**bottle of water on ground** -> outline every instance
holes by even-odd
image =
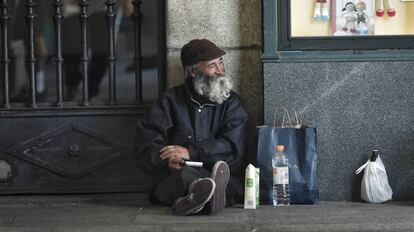
[[[289,181],[289,163],[284,151],[284,145],[277,145],[275,148],[276,152],[272,160],[273,174],[273,206],[286,206],[290,205]]]

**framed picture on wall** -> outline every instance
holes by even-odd
[[[333,36],[358,36],[375,35],[375,0],[332,0]]]

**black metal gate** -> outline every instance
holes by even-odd
[[[134,145],[135,126],[137,119],[148,111],[150,104],[164,89],[164,24],[163,19],[164,1],[160,0],[153,1],[127,0],[126,2],[113,0],[16,0],[1,0],[0,4],[2,57],[1,78],[2,103],[0,111],[0,194],[57,193],[125,192],[134,191],[146,191],[148,186],[148,177],[137,167],[133,151]],[[23,67],[19,67],[17,56],[11,53],[12,47],[18,43],[12,44],[9,24],[13,17],[18,17],[16,7],[19,1],[24,10],[25,24],[15,26],[25,28],[24,48],[26,60]],[[39,93],[39,63],[37,42],[41,33],[49,35],[43,39],[53,45],[53,53],[48,58],[55,63],[45,67],[46,72],[53,73],[53,80],[48,79],[49,86]],[[119,13],[128,11],[121,7],[131,6],[131,28],[124,27],[125,32],[131,31],[133,47],[123,45],[124,51],[117,51],[118,44],[126,41],[130,36],[124,36],[124,41],[119,40]],[[40,32],[36,19],[44,13],[39,13],[40,4],[49,4],[53,24]],[[97,8],[91,3],[105,3],[105,10],[101,15],[106,30],[102,35],[93,30],[99,26],[92,17]],[[145,23],[145,4],[154,4],[151,9],[155,8],[155,30],[142,30]],[[155,37],[148,37],[156,48],[150,57],[143,56],[143,36],[154,33]],[[124,53],[133,52],[130,65],[121,68],[125,70],[130,69],[133,73],[125,72],[120,75],[118,55],[128,60]],[[79,54],[71,56],[63,43],[77,36]],[[27,77],[22,93],[15,92],[17,72],[25,72]],[[78,61],[74,67],[79,67],[79,88],[69,88],[76,76],[69,69],[72,60]],[[102,52],[98,54],[93,38],[102,39],[105,45],[104,63],[93,64],[102,57]],[[94,82],[94,66],[105,70],[100,80]],[[76,15],[77,26],[73,29],[64,25]],[[147,70],[149,60],[153,60],[152,71]],[[77,2],[70,7],[64,5],[69,2]],[[45,98],[43,91],[49,93]]]

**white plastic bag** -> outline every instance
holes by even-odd
[[[369,160],[356,171],[356,174],[358,174],[365,169],[361,185],[361,198],[367,202],[372,203],[381,203],[392,199],[392,190],[389,184],[387,174],[383,163],[381,159],[378,154],[377,160],[373,161]]]

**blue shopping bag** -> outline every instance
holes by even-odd
[[[316,128],[283,128],[264,126],[257,127],[258,133],[257,160],[257,167],[260,168],[260,202],[266,204],[272,204],[272,187],[273,183],[272,170],[272,157],[275,153],[275,146],[280,144],[285,146],[285,152],[289,160],[289,174],[290,202],[293,204],[311,204],[319,202],[319,187],[316,173],[317,165],[317,146],[316,139],[317,137]]]

